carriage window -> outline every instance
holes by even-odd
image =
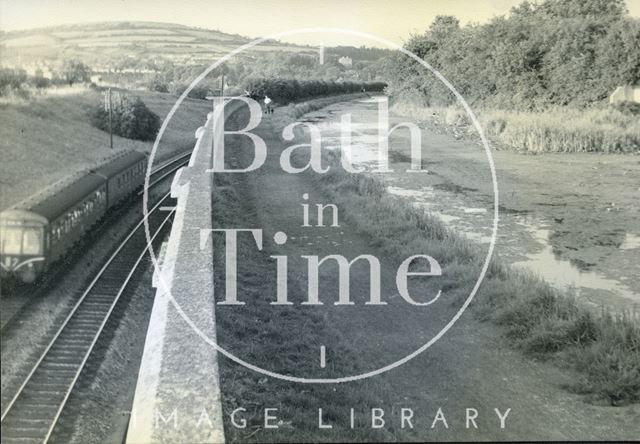
[[[1,250],[3,254],[21,254],[21,247],[22,233],[19,228],[3,228],[2,239],[2,248]]]
[[[41,242],[41,231],[36,228],[26,228],[23,233],[23,254],[41,254],[42,247]]]

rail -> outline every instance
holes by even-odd
[[[149,247],[143,232],[144,218],[135,226],[110,257],[87,287],[59,328],[3,412],[1,417],[3,442],[17,441],[22,442],[26,439],[39,442],[47,442],[76,383],[107,322]],[[150,211],[148,217],[158,215],[160,207],[169,197],[167,193]],[[153,238],[157,237],[172,215],[172,211],[154,229]],[[132,252],[140,251],[140,244],[145,245],[133,264],[127,264],[126,257],[131,257]],[[56,408],[34,408],[34,404],[43,399],[47,400],[46,406],[51,406]],[[122,284],[114,296],[112,290],[113,282],[122,280]],[[53,390],[45,390],[51,386],[52,381],[57,381]],[[97,324],[96,319],[102,320],[95,331],[91,329]],[[81,356],[82,360],[73,359]]]

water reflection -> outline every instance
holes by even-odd
[[[554,254],[550,238],[550,228],[546,221],[520,212],[501,211],[497,250],[501,257],[515,266],[535,273],[559,289],[571,289],[582,298],[593,304],[628,307],[640,302],[640,295],[620,280],[609,278],[596,271],[582,271],[568,260],[561,259]],[[421,175],[405,174],[407,158],[391,155],[390,165],[404,164],[383,175],[388,192],[397,196],[441,219],[445,224],[472,241],[486,244],[490,243],[493,219],[492,202],[472,200],[478,195],[471,195],[474,189],[457,189],[454,183],[429,184]],[[339,111],[351,113],[354,121],[374,121],[376,99],[361,100],[358,105],[348,104],[338,104],[331,107],[330,112],[323,110],[311,114],[307,117],[313,119],[321,129],[324,148],[339,149],[343,140]],[[356,125],[356,130],[351,133],[351,160],[354,165],[364,167],[370,171],[375,167],[378,158],[377,138],[366,125]],[[628,233],[619,250],[631,250],[640,249],[640,235]]]
[[[527,259],[513,263],[514,266],[525,268],[542,276],[545,280],[559,288],[575,290],[579,296],[584,289],[599,290],[604,290],[639,302],[638,296],[633,294],[632,290],[615,279],[609,279],[594,271],[583,271],[573,265],[570,261],[558,258],[554,253],[549,238],[550,230],[539,222],[532,218],[516,217],[518,224],[525,228],[542,247],[538,252],[526,254]]]

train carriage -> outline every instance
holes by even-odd
[[[144,154],[134,151],[122,155],[94,170],[88,172],[44,199],[34,203],[29,202],[0,212],[0,276],[4,277],[14,275],[26,282],[32,282],[48,265],[61,257],[111,208],[129,196],[143,184],[147,158]]]
[[[90,173],[44,201],[31,207],[30,211],[45,217],[48,221],[45,250],[48,262],[52,262],[58,259],[96,223],[105,213],[107,209],[106,192],[106,182],[104,178]]]
[[[48,222],[46,218],[31,212],[17,209],[0,212],[0,247],[1,255],[0,268],[3,276],[14,273],[18,273],[23,281],[28,282],[33,281],[38,273],[43,269],[46,258],[44,248],[45,229]]]
[[[92,171],[107,180],[107,208],[111,208],[130,195],[133,191],[142,186],[145,174],[147,158],[144,154],[136,151],[132,151]]]
[[[88,174],[36,204],[4,211],[0,215],[0,236],[2,240],[0,250],[3,274],[17,274],[24,282],[31,282],[50,263],[58,259],[96,222],[106,213],[106,180],[100,176]]]

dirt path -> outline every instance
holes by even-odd
[[[361,407],[384,409],[387,422],[384,429],[398,440],[561,440],[632,439],[640,435],[638,406],[615,408],[591,405],[562,388],[574,376],[547,363],[532,362],[509,349],[492,326],[478,323],[467,312],[444,337],[424,353],[398,368],[364,381],[319,387],[324,392],[323,399],[333,399],[329,404],[316,405],[312,397],[303,412],[316,419],[318,409],[330,410],[332,402],[339,406],[357,390],[380,392],[377,403]],[[381,293],[388,306],[363,306],[369,295],[369,273],[364,264],[353,265],[351,275],[351,300],[357,303],[352,306],[336,306],[331,302],[338,299],[338,270],[332,265],[321,268],[319,296],[324,306],[310,306],[303,308],[322,316],[324,327],[341,340],[340,354],[330,348],[336,339],[327,338],[327,368],[320,368],[319,341],[300,348],[295,359],[309,362],[307,377],[337,377],[330,362],[353,359],[356,373],[370,371],[399,359],[422,345],[446,323],[457,309],[455,302],[445,292],[439,303],[426,307],[411,306],[400,298],[395,287],[395,274],[398,264],[386,259],[376,240],[364,236],[340,213],[340,227],[302,227],[302,203],[307,202],[313,207],[330,202],[320,188],[306,176],[283,173],[279,165],[279,155],[285,147],[280,136],[280,117],[277,110],[254,131],[266,141],[269,150],[265,165],[255,173],[235,175],[232,186],[243,207],[236,215],[242,218],[235,226],[264,228],[266,252],[288,256],[290,300],[298,302],[306,298],[306,272],[306,263],[299,256],[341,254],[350,260],[363,253],[375,255],[381,261]],[[402,408],[413,409],[413,428],[402,428],[399,415]],[[273,289],[264,284],[263,288],[252,288],[252,293],[274,301]],[[476,409],[478,430],[465,424],[466,409]],[[270,396],[270,407],[286,405],[289,399],[275,391]],[[222,384],[225,397],[234,396],[235,372],[233,382],[226,379],[224,370]],[[410,288],[416,299],[424,298],[420,292],[433,291],[433,286],[424,283]],[[244,147],[233,161],[246,166],[251,148]],[[271,307],[273,319],[284,319],[289,306]],[[272,240],[276,231],[286,232],[288,238],[284,246],[276,245]],[[325,430],[310,430],[306,436],[321,441],[327,437]],[[349,410],[334,412],[336,422],[348,422]],[[439,407],[446,417],[448,428],[441,421],[431,428]],[[308,393],[308,385],[287,383],[293,391]],[[502,430],[495,408],[502,414],[511,409]],[[257,394],[244,393],[244,402],[259,403]],[[269,439],[268,431],[257,430],[253,440]],[[343,439],[364,439],[356,432],[346,432]],[[356,421],[364,428],[370,429],[368,419]],[[287,337],[296,339],[296,330],[287,332]],[[240,260],[251,252],[239,252]],[[224,342],[225,331],[219,331],[219,335]],[[265,345],[258,342],[250,346],[260,347]],[[224,316],[223,310],[218,310],[217,316]],[[268,367],[270,362],[256,363]]]

